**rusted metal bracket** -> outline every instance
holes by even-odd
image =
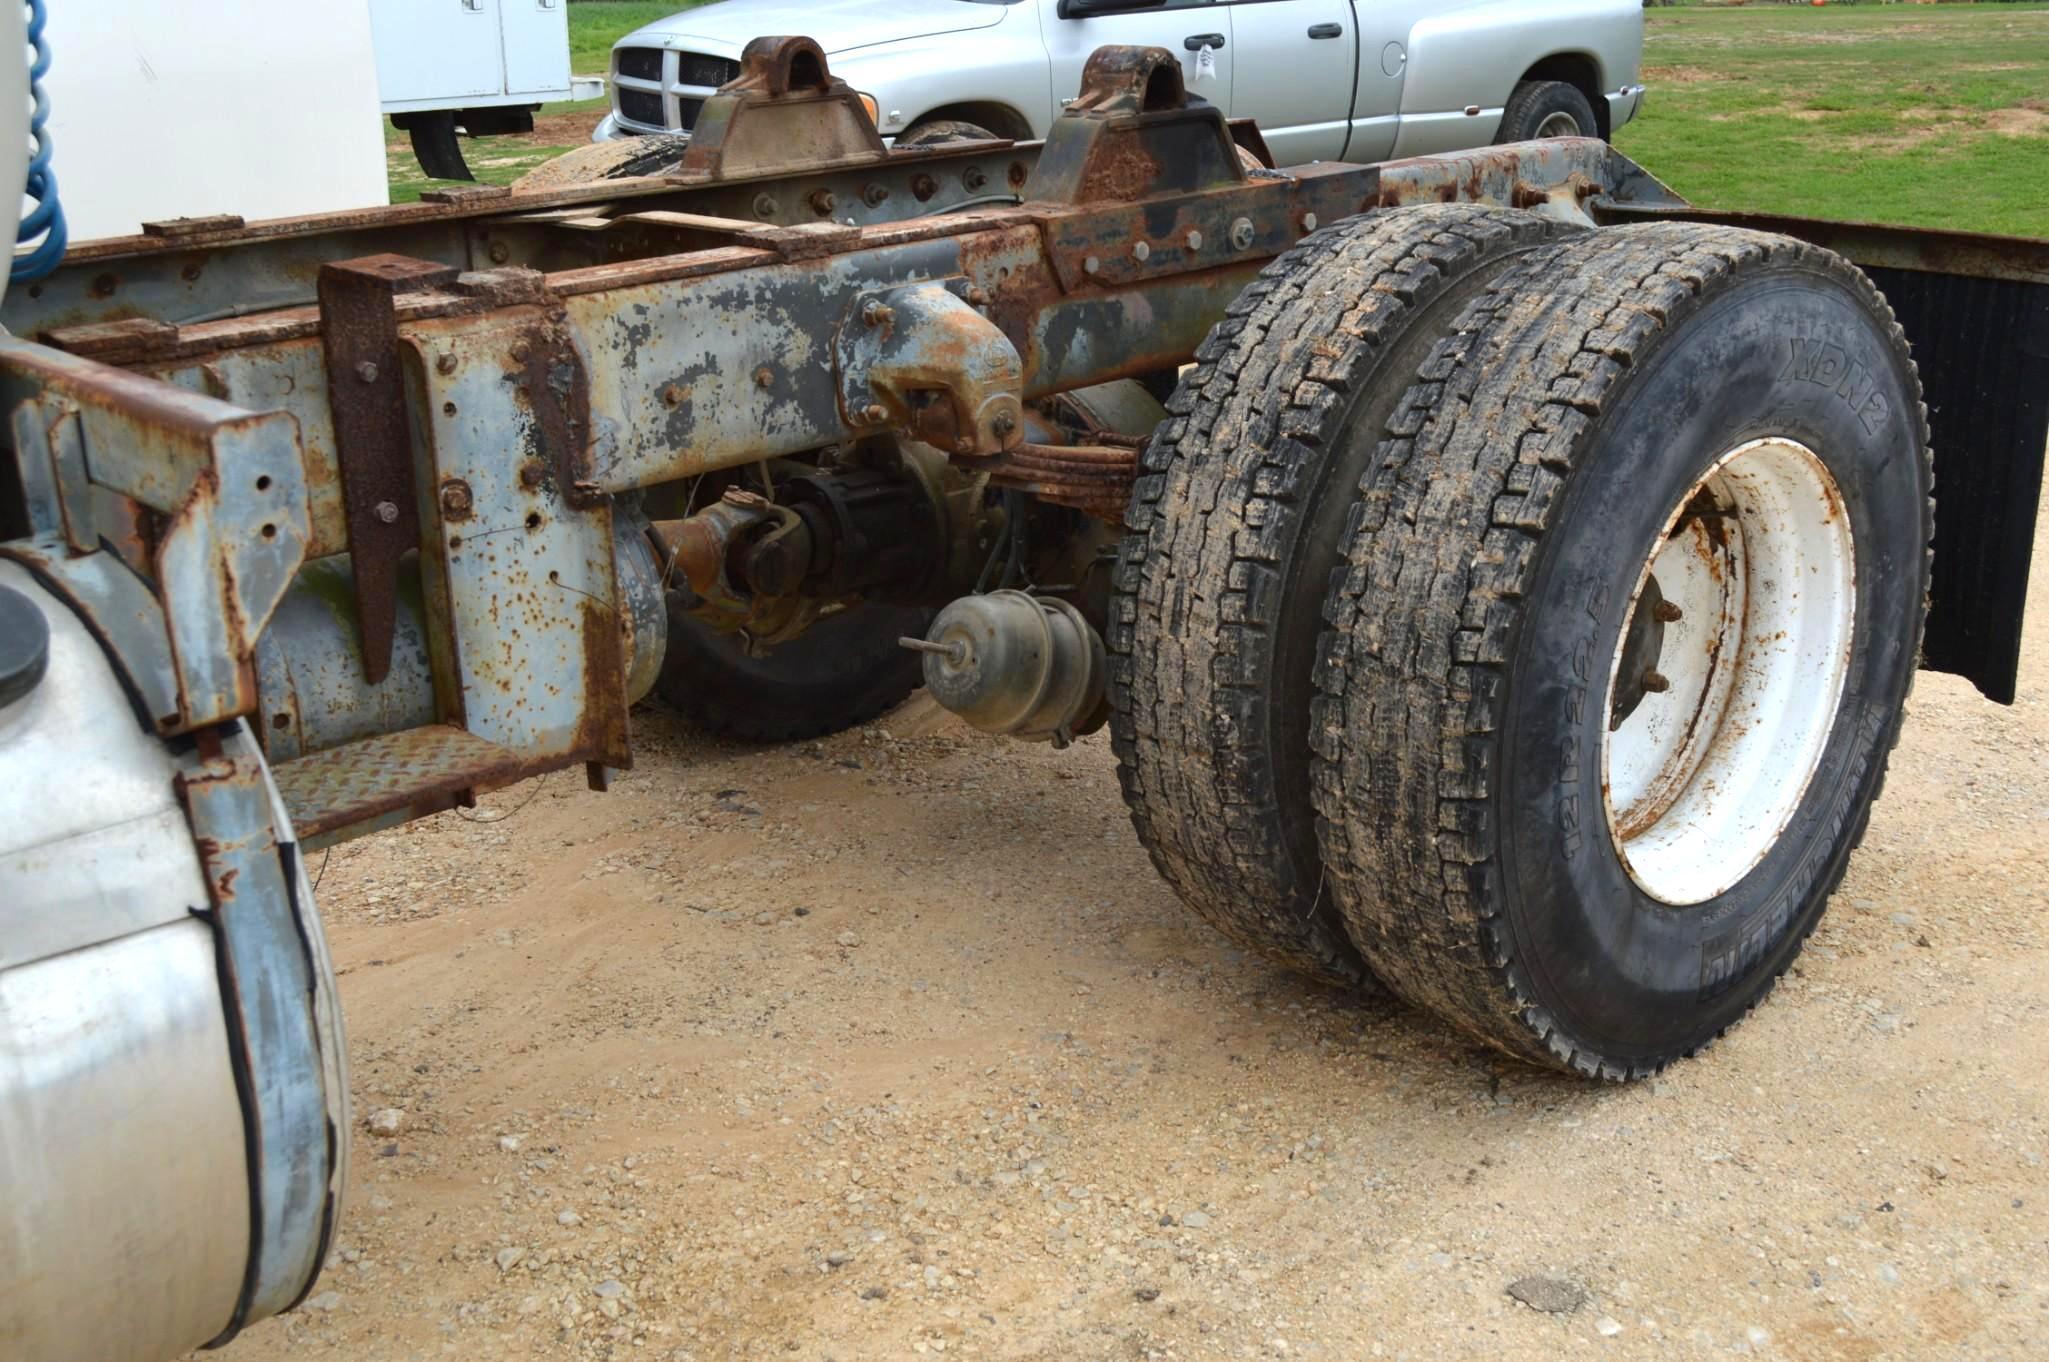
[[[550,318],[529,329],[528,338],[515,345],[511,357],[523,368],[514,381],[530,414],[537,446],[554,468],[563,499],[574,508],[588,510],[608,505],[612,497],[598,485],[592,462],[594,432],[591,421],[589,380],[583,362],[567,333]]]
[[[76,406],[63,398],[46,394],[39,399],[24,400],[14,411],[12,424],[18,471],[26,497],[32,530],[39,538],[62,539],[75,556],[97,551],[99,539]]]
[[[297,921],[297,857],[276,817],[272,789],[254,740],[240,726],[203,732],[173,781],[204,866],[227,1023],[252,1072],[263,1076],[244,1094],[243,1115],[252,1182],[250,1250],[235,1310],[210,1347],[230,1340],[248,1317],[262,1318],[286,1309],[309,1288],[328,1247],[345,1164],[333,1140],[323,1079],[337,1059],[322,1054],[316,965]],[[298,1213],[325,1205],[326,1214]]]
[[[1238,150],[1242,138],[1264,162],[1268,155],[1254,128],[1235,132],[1220,110],[1185,91],[1179,60],[1164,48],[1106,47],[1095,51],[1084,70],[1081,96],[1056,121],[1025,190],[1026,210],[1045,233],[1046,249],[1063,292],[1124,286],[1174,274],[1220,268],[1279,253],[1316,226],[1372,207],[1373,192],[1362,192],[1358,167],[1313,168],[1292,174],[1251,179]]]
[[[976,291],[963,279],[922,283],[858,295],[840,325],[833,350],[844,419],[852,430],[895,428],[911,431],[918,439],[958,455],[995,455],[1023,440],[1023,361],[1005,333],[963,296]]]
[[[287,411],[257,413],[122,370],[9,338],[0,338],[0,400],[11,409],[35,540],[9,545],[9,554],[61,588],[109,636],[137,628],[157,639],[146,652],[169,659],[163,676],[133,685],[151,723],[163,733],[181,733],[251,713],[257,704],[253,660],[256,641],[303,561],[311,532],[311,511],[298,420]],[[157,513],[149,564],[154,594],[109,552],[80,552],[86,540],[99,538],[95,496],[101,492],[131,500]],[[36,459],[48,473],[35,477]]]
[[[1082,204],[1125,202],[1171,193],[1184,193],[1243,183],[1247,176],[1222,111],[1186,91],[1178,58],[1162,47],[1099,47],[1084,67],[1080,95],[1054,123],[1024,192],[1027,202]]]
[[[1047,255],[1064,293],[1086,288],[1117,289],[1185,273],[1262,261],[1290,248],[1306,233],[1371,207],[1371,192],[1363,193],[1357,169],[1333,165],[1327,173],[1320,166],[1290,179],[1251,181],[1127,204],[1027,207],[1046,234]]]
[[[1276,159],[1253,118],[1236,118],[1228,121],[1229,134],[1241,153],[1248,154],[1258,161],[1260,165],[1270,171],[1276,167]],[[1248,174],[1256,173],[1248,167]]]
[[[357,590],[356,608],[365,677],[372,685],[382,681],[389,669],[396,624],[399,559],[420,543],[420,527],[396,317],[396,299],[400,294],[454,282],[459,271],[437,263],[388,254],[325,264],[319,273],[318,292],[332,416],[342,485],[347,538]]]
[[[758,37],[742,51],[742,74],[703,104],[680,170],[687,176],[718,179],[823,168],[883,160],[889,155],[876,127],[852,89],[828,71],[824,53],[814,40],[802,37]]]
[[[507,366],[504,379],[514,392],[542,457],[524,471],[532,487],[543,476],[571,506],[585,510],[609,504],[610,496],[595,484],[592,463],[594,429],[590,412],[589,378],[582,358],[564,328],[561,299],[548,290],[544,275],[521,266],[461,274],[452,289],[470,303],[492,309],[524,309],[522,332],[497,361]],[[468,519],[468,508],[450,500],[445,487],[436,491],[443,520]],[[445,377],[469,358],[445,351],[434,357],[437,378]]]
[[[588,460],[616,460],[616,432],[591,416],[586,360],[546,304],[501,309],[484,320],[458,315],[408,324],[402,344],[422,388],[415,458],[421,487],[433,490],[420,547],[424,607],[439,717],[539,768],[576,760],[630,766],[625,614],[629,607],[615,550],[617,513],[595,478],[584,475]]]

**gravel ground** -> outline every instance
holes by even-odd
[[[601,797],[567,774],[333,853],[320,889],[349,1019],[357,1126],[351,1199],[317,1295],[211,1358],[409,1358],[892,1359],[939,1353],[991,1359],[1766,1357],[1861,1360],[2049,1356],[2049,946],[2043,939],[2049,783],[2049,540],[2038,546],[2021,704],[1994,708],[1952,677],[1924,676],[1866,845],[1806,955],[1759,1013],[1708,1054],[1638,1087],[1604,1089],[1521,1067],[1452,1037],[1426,1016],[1319,992],[1230,950],[1179,907],[1133,841],[1101,736],[1064,753],[982,739],[917,699],[876,728],[815,745],[755,751],[704,740],[653,710],[636,716],[642,762]]]

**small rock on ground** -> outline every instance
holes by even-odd
[[[1511,1281],[1506,1288],[1507,1294],[1534,1309],[1548,1313],[1568,1313],[1578,1310],[1587,1298],[1584,1288],[1573,1282],[1562,1278],[1538,1275],[1530,1275]]]

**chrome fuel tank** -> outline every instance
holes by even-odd
[[[0,1101],[0,1359],[153,1362],[232,1335],[241,1325],[288,1308],[313,1284],[339,1209],[348,1127],[342,1038],[332,969],[294,841],[257,746],[238,723],[207,738],[161,739],[143,718],[109,645],[122,631],[20,563],[0,561],[9,635],[0,646],[18,664],[44,630],[42,671],[0,684]]]

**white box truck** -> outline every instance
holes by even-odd
[[[474,179],[464,160],[458,137],[531,131],[534,111],[546,102],[594,98],[603,93],[603,79],[571,75],[565,0],[369,0],[382,108],[396,126],[408,133],[423,170],[437,179]]]
[[[61,0],[48,6],[48,41],[55,56],[45,82],[66,212],[73,240],[136,234],[145,222],[233,213],[252,219],[293,216],[387,201],[387,181],[370,26],[363,0],[211,0],[200,23],[191,7],[150,0]],[[318,72],[318,98],[309,98],[307,72]]]

